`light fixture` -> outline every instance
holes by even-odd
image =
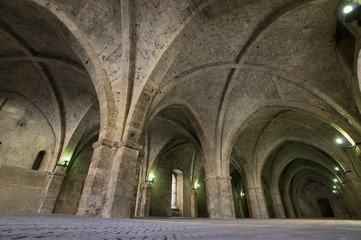
[[[336,141],[338,144],[342,144],[343,142],[341,138],[337,138]]]
[[[64,164],[59,164],[59,162],[56,166],[68,167],[68,161],[66,160],[65,159]]]
[[[336,167],[335,166],[335,170],[340,174],[346,174],[351,172],[351,170],[343,171],[345,170],[340,170],[340,168]]]
[[[332,180],[336,183],[338,182],[338,179],[337,180],[336,178]]]
[[[146,180],[144,181],[150,183],[154,183],[155,176],[154,175],[150,175],[150,179],[153,179],[151,180],[146,179],[148,180]]]
[[[68,167],[69,158],[67,157],[66,157],[63,164],[58,163],[58,164],[55,165],[57,166]]]
[[[348,23],[355,21],[357,21],[357,24],[360,28],[361,24],[361,8],[360,4],[353,2],[344,7],[343,11],[345,15],[345,22]]]
[[[350,13],[353,9],[354,8],[350,5],[348,5],[344,7],[343,12],[346,14]]]
[[[194,188],[191,190],[197,190],[195,191],[199,190],[200,186],[200,184],[196,184]]]
[[[335,190],[331,191],[335,194],[338,192]]]
[[[336,189],[338,187],[334,185],[333,188]]]

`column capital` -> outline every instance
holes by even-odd
[[[264,188],[262,187],[248,187],[247,190],[249,191],[253,190],[251,191],[264,191]]]
[[[203,179],[206,181],[211,180],[215,180],[218,178],[215,176],[210,176],[212,177],[207,177]]]
[[[131,143],[126,141],[122,141],[120,142],[116,142],[116,145],[114,147],[120,148],[122,147],[127,148],[138,151],[141,153],[143,148],[143,146],[139,144]]]
[[[104,147],[112,148],[113,146],[113,142],[111,140],[107,139],[99,139],[99,140],[93,143],[92,145],[93,149],[95,149],[101,146],[106,146]]]
[[[219,176],[218,175],[217,180],[230,180],[233,178],[230,176],[222,177],[224,176]]]

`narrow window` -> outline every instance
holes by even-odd
[[[43,150],[41,151],[39,151],[36,158],[34,163],[32,167],[32,170],[38,170],[40,166],[42,161],[45,154],[45,151]]]
[[[171,204],[171,209],[177,209],[177,203],[176,205],[177,197],[177,179],[174,173],[172,173],[172,187]]]

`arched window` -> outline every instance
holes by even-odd
[[[177,179],[174,173],[172,173],[172,187],[171,204],[171,209],[177,209],[176,201],[177,199]]]
[[[172,216],[176,216],[178,217],[183,216],[183,173],[181,170],[175,169],[172,172],[172,182],[171,201],[171,208],[172,212],[171,214]]]

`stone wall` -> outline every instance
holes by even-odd
[[[191,217],[191,190],[193,187],[190,182],[191,168],[189,167],[192,160],[194,148],[191,144],[182,144],[174,148],[168,152],[156,162],[151,171],[154,174],[155,178],[153,185],[150,215],[153,216],[170,216],[171,212],[171,191],[172,175],[172,171],[176,169],[182,171],[183,175],[183,210],[183,217]]]
[[[336,218],[346,218],[346,213],[344,208],[342,205],[338,194],[334,194],[330,188],[318,182],[310,182],[304,186],[302,190],[299,191],[297,198],[297,202],[294,203],[298,217],[313,218],[323,218],[322,213],[320,208],[318,204],[318,200],[323,199],[327,199],[329,202],[333,213]]]
[[[89,145],[84,147],[68,170],[65,178],[62,185],[61,190],[54,209],[54,213],[69,214],[73,214],[75,215],[78,208],[79,203],[84,184],[88,171],[91,159],[93,152],[93,148]]]
[[[17,99],[13,96],[9,97],[3,97],[0,112],[0,165],[12,166],[22,168],[31,169],[39,151],[46,151],[39,169],[45,170],[49,162],[52,159],[55,145],[55,137],[49,124],[40,111],[32,104],[22,99],[22,101]]]
[[[159,165],[154,172],[155,178],[153,185],[151,204],[150,215],[153,216],[170,217],[171,213],[171,189],[172,177],[171,173],[172,169],[160,167]]]
[[[33,213],[37,212],[43,199],[50,176],[45,172],[38,171],[6,166],[0,165],[0,212],[12,212]]]
[[[199,189],[197,191],[197,211],[196,216],[199,217],[208,217],[207,202],[206,191],[205,178],[205,174],[204,170],[202,170],[198,178]]]

